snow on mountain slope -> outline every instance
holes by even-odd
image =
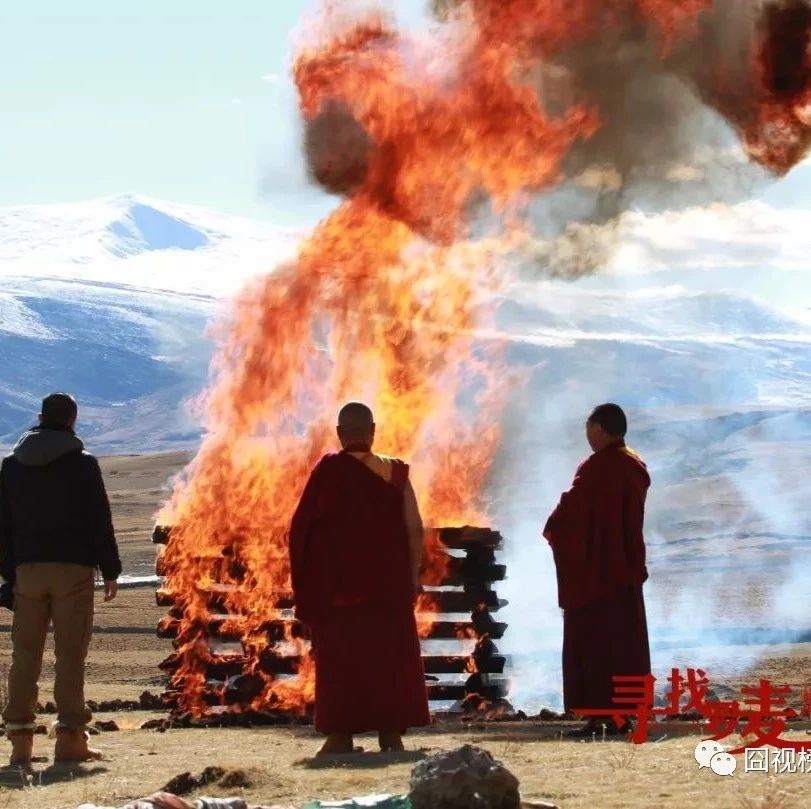
[[[123,195],[92,202],[0,208],[0,264],[3,276],[47,281],[52,279],[148,291],[219,298],[235,291],[248,276],[271,268],[292,255],[302,233],[275,228],[252,221],[132,195]]]
[[[192,444],[200,434],[189,418],[183,403],[205,385],[211,348],[202,334],[222,301],[252,275],[270,269],[293,254],[300,234],[204,211],[128,195],[86,203],[0,209],[0,354],[5,360],[0,379],[0,444],[8,444],[33,418],[44,390],[65,389],[75,392],[82,404],[82,431],[96,450],[111,452],[151,451]]]
[[[0,209],[0,350],[6,361],[0,384],[0,441],[6,443],[29,421],[43,390],[62,387],[75,391],[84,404],[86,434],[104,451],[170,449],[197,436],[182,402],[204,386],[211,348],[202,333],[220,304],[252,275],[269,270],[293,254],[301,233],[130,194],[82,203]],[[731,213],[726,207],[657,217],[627,215],[627,238],[607,274],[572,284],[551,280],[515,282],[499,303],[494,331],[480,333],[480,341],[506,340],[508,361],[529,369],[528,385],[515,404],[541,402],[548,417],[557,406],[582,409],[591,400],[612,398],[636,408],[696,405],[735,407],[756,403],[782,405],[806,401],[810,383],[808,289],[797,261],[803,242],[811,246],[811,214],[794,212],[787,217],[764,206],[748,204]],[[701,265],[703,253],[719,266]]]

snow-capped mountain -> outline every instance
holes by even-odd
[[[128,195],[93,202],[0,209],[0,356],[4,357],[0,383],[0,444],[7,444],[32,420],[43,392],[62,388],[76,393],[82,405],[80,430],[95,450],[106,452],[142,452],[185,446],[195,441],[200,433],[188,416],[183,402],[205,385],[210,347],[203,334],[219,303],[252,275],[267,270],[293,253],[300,234],[232,217]]]
[[[302,233],[130,194],[91,202],[0,209],[0,350],[5,361],[0,381],[0,442],[7,444],[31,419],[43,391],[64,387],[75,392],[82,402],[83,432],[100,452],[167,450],[196,440],[197,428],[186,415],[184,400],[204,387],[211,348],[203,333],[218,306],[251,275],[269,270],[292,253]],[[527,401],[544,401],[544,412],[564,411],[595,399],[615,399],[636,408],[694,405],[735,407],[756,404],[804,404],[810,386],[808,291],[799,258],[811,243],[811,214],[778,212],[760,203],[658,216],[626,215],[622,245],[605,274],[573,284],[548,280],[518,281],[505,291],[496,315],[495,330],[482,331],[481,340],[506,340],[508,362],[530,369]]]

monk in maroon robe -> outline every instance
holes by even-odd
[[[559,605],[563,610],[563,650],[562,659],[565,710],[615,708],[613,675],[642,676],[650,673],[649,642],[642,586],[648,577],[643,530],[645,499],[651,481],[644,463],[625,443],[627,420],[621,408],[613,403],[598,406],[587,419],[586,432],[593,454],[579,466],[571,488],[561,496],[560,502],[548,520],[543,533],[552,548],[557,574]],[[618,728],[611,719],[593,719],[572,735],[590,736],[603,723],[610,734],[628,731],[630,723]]]
[[[354,401],[341,408],[336,432],[344,450],[324,456],[313,470],[293,518],[290,535],[290,554],[296,616],[310,626],[316,670],[315,728],[328,736],[319,754],[352,753],[354,733],[377,731],[381,751],[403,750],[402,735],[406,728],[426,725],[430,721],[424,672],[414,612],[422,556],[423,528],[407,463],[371,453],[376,428],[370,408]]]

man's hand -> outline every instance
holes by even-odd
[[[108,602],[112,600],[116,597],[118,590],[118,585],[117,580],[104,581],[104,593],[105,591],[104,601]]]

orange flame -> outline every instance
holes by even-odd
[[[484,302],[501,281],[500,258],[520,205],[528,195],[558,183],[561,163],[577,140],[590,137],[600,125],[595,110],[576,106],[557,119],[548,118],[536,88],[526,78],[538,51],[552,51],[575,38],[598,32],[600,16],[587,0],[472,0],[466,18],[423,36],[402,36],[379,15],[333,29],[300,51],[293,70],[307,126],[338,109],[353,123],[359,139],[349,167],[340,166],[341,153],[313,154],[315,175],[351,177],[351,194],[300,248],[296,259],[248,285],[236,299],[229,319],[219,330],[213,382],[205,398],[207,436],[158,520],[174,527],[170,543],[160,558],[167,590],[178,597],[183,611],[174,684],[183,689],[182,708],[198,715],[206,711],[207,622],[216,601],[245,631],[244,653],[253,660],[269,643],[262,626],[285,607],[290,592],[287,529],[308,472],[322,454],[334,448],[332,416],[347,398],[363,398],[375,409],[381,451],[410,459],[426,525],[481,524],[488,518],[483,488],[499,439],[497,417],[506,385],[488,357],[473,349],[472,335],[488,315]],[[304,710],[313,698],[313,667],[306,644],[287,628],[286,645],[302,662],[297,681],[285,681],[260,672],[264,687],[252,706]],[[708,2],[637,0],[640,12],[658,23],[667,38],[684,29]],[[474,215],[481,200],[488,200],[495,215],[486,229]],[[245,574],[232,575],[217,565],[225,548]],[[429,538],[427,565],[444,564]],[[432,611],[431,596],[422,596],[417,608]],[[327,9],[322,21],[335,22]]]

